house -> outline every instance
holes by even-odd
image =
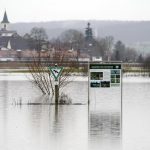
[[[0,50],[19,50],[17,49],[24,50],[29,49],[29,45],[27,41],[19,35],[16,31],[12,30],[9,29],[9,25],[10,23],[8,19],[6,11],[4,13],[3,20],[1,22],[0,37]]]

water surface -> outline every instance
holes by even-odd
[[[57,150],[100,150],[98,149],[107,150],[146,150],[150,148],[150,105],[150,83],[144,82],[132,82],[133,80],[125,78],[123,86],[123,115],[121,112],[120,89],[114,89],[90,90],[90,106],[86,105],[63,105],[58,107],[46,105],[39,106],[15,105],[13,103],[18,101],[27,102],[38,102],[43,101],[46,99],[31,83],[26,80],[20,80],[23,78],[19,76],[17,81],[17,76],[11,80],[10,75],[5,76],[1,75],[0,80],[0,149],[5,150],[50,150],[48,149]],[[82,102],[83,104],[87,104],[88,97],[87,90],[88,92],[87,84],[88,84],[86,80],[82,80],[71,83],[64,91],[72,98],[72,103]]]

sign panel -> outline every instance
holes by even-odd
[[[90,87],[93,88],[104,88],[117,87],[121,86],[121,64],[90,64],[89,68],[90,76]]]
[[[57,81],[61,74],[63,69],[63,67],[49,67],[49,69],[56,81]]]

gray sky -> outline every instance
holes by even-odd
[[[14,23],[17,22],[32,22],[43,21],[64,20],[73,20],[77,19],[78,20],[89,20],[93,19],[100,20],[150,20],[150,0],[0,0],[0,20],[2,20],[5,9],[6,9],[10,22]]]

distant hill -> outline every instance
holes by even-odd
[[[112,36],[116,39],[114,40],[120,40],[125,43],[128,44],[141,43],[146,42],[150,42],[150,21],[104,21],[93,20],[89,21],[91,24],[91,26],[96,37],[103,37],[111,35]],[[45,28],[47,33],[49,37],[49,39],[54,38],[58,36],[64,31],[68,29],[75,29],[79,30],[84,33],[88,21],[80,21],[77,20],[73,21],[55,21],[47,22],[27,23],[19,23],[11,24],[11,29],[17,30],[17,31],[20,35],[24,35],[25,33],[29,33],[32,28],[36,26],[37,27],[41,27]]]

